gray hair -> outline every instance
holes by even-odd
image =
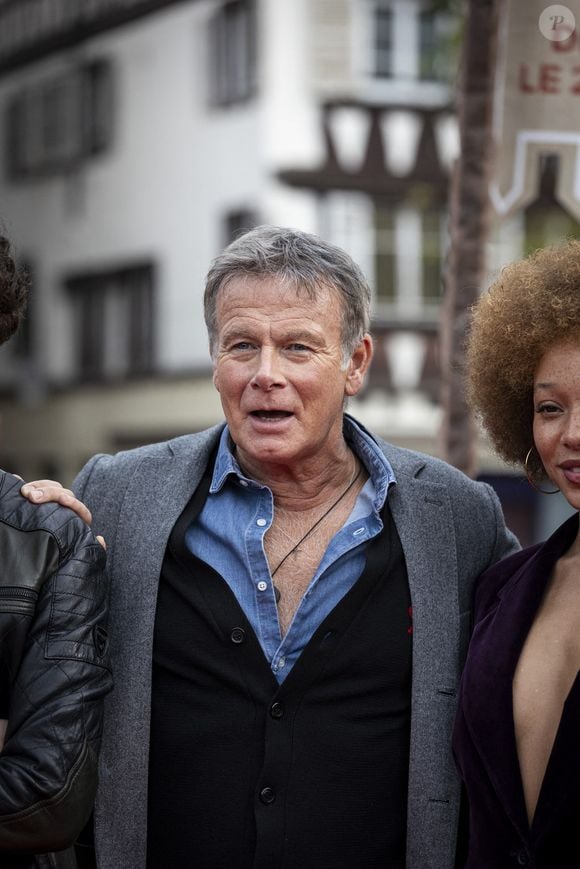
[[[294,229],[274,226],[259,226],[242,235],[231,243],[213,262],[207,275],[204,296],[204,314],[210,342],[210,349],[213,356],[217,334],[217,301],[219,292],[234,278],[248,276],[259,278],[279,278],[314,300],[321,287],[336,291],[341,301],[342,315],[342,342],[343,360],[345,365],[369,328],[371,291],[362,271],[346,252],[314,235]]]

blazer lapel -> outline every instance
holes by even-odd
[[[413,680],[415,684],[426,676],[432,677],[435,666],[440,687],[454,692],[457,686],[457,650],[448,638],[459,633],[459,611],[457,589],[457,560],[453,518],[445,486],[409,478],[397,471],[397,485],[389,493],[389,504],[402,543],[407,569],[413,609],[414,640],[415,644]]]
[[[559,556],[567,547],[567,535],[560,530],[525,562],[499,592],[496,603],[476,625],[470,644],[469,662],[464,672],[463,709],[466,723],[472,739],[505,812],[521,835],[525,835],[529,829],[517,752],[513,716],[512,686],[514,673],[526,638],[539,607],[555,562]]]
[[[99,764],[100,785],[95,808],[95,825],[99,864],[108,869],[117,865],[121,853],[124,869],[138,869],[145,865],[145,839],[142,834],[147,822],[147,781],[151,696],[151,675],[155,616],[158,586],[164,554],[172,528],[199,484],[219,432],[213,431],[211,436],[184,438],[169,445],[165,455],[143,458],[137,466],[124,494],[117,531],[110,553],[109,567],[111,574],[111,605],[110,640],[114,669],[115,689],[105,703],[104,733]],[[131,819],[127,822],[126,793],[115,786],[120,779],[132,796],[130,803]]]
[[[408,796],[408,864],[426,869],[439,869],[442,853],[452,853],[454,823],[458,812],[459,790],[450,780],[449,772],[451,765],[450,747],[451,731],[455,711],[459,665],[460,631],[457,552],[454,519],[445,486],[417,479],[395,462],[396,482],[389,494],[389,503],[405,556],[413,611],[413,658],[412,703]],[[432,831],[436,827],[439,831],[438,850],[432,847]],[[448,842],[441,836],[441,829],[449,830]],[[422,466],[416,461],[415,473]]]
[[[504,810],[522,837],[527,835],[528,825],[515,739],[512,697],[512,683],[514,673],[522,646],[540,601],[545,586],[539,570],[534,570],[534,582],[528,582],[528,563],[517,572],[498,598],[497,606],[476,625],[470,644],[469,663],[464,672],[463,707],[466,725]],[[531,559],[537,560],[538,552]]]
[[[143,643],[151,650],[158,584],[165,550],[172,528],[200,482],[213,444],[197,449],[193,438],[180,445],[179,450],[162,456],[144,457],[139,463],[125,492],[110,564],[112,601],[116,622],[122,624],[123,634],[120,638],[115,631],[113,639],[121,640],[120,645],[126,649],[131,645],[129,625],[134,625],[133,639],[140,644],[139,660],[150,666],[150,657],[144,654]]]

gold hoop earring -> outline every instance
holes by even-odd
[[[543,490],[534,482],[533,478],[532,473],[528,467],[528,462],[532,453],[535,448],[534,444],[528,451],[525,458],[523,467],[525,472],[526,477],[529,484],[534,490],[541,494],[547,495],[551,495],[559,493],[561,491],[558,488],[554,490]]]

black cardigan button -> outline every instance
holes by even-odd
[[[242,628],[238,627],[234,627],[231,632],[230,637],[231,641],[235,644],[242,644],[245,640],[245,632]]]
[[[270,716],[275,719],[281,719],[284,714],[284,709],[283,704],[277,701],[271,704],[270,711]]]
[[[272,804],[275,800],[275,794],[274,790],[270,787],[263,787],[259,794],[259,798],[262,803],[266,805]]]

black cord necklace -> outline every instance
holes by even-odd
[[[358,471],[346,488],[340,495],[323,514],[300,539],[286,554],[278,564],[271,574],[272,579],[289,556],[298,549],[298,548],[328,516],[338,505],[348,493],[360,477],[362,472],[362,466],[359,465]],[[279,602],[281,595],[280,591],[276,585],[274,585],[274,590],[276,602]]]

